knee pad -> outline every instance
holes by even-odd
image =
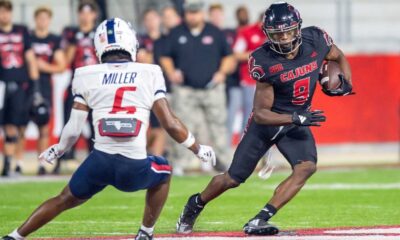
[[[5,143],[11,143],[9,144],[17,143],[18,141],[18,136],[5,136]]]

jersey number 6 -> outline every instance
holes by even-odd
[[[132,106],[122,106],[122,102],[124,93],[128,91],[136,91],[136,87],[129,86],[131,87],[121,87],[117,89],[114,100],[113,107],[111,112],[108,113],[113,114],[115,114],[119,112],[125,112],[128,114],[134,114],[136,111],[136,107]]]

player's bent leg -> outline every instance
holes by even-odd
[[[312,161],[302,161],[302,162],[294,166],[292,174],[283,182],[276,188],[273,196],[269,203],[279,209],[281,208],[297,194],[304,185],[309,178],[315,173],[317,168],[315,163]]]
[[[169,191],[171,177],[170,176],[164,181],[158,185],[151,188],[147,190],[146,197],[146,204],[141,228],[139,230],[137,235],[135,239],[138,240],[146,240],[153,239],[153,232],[155,224],[160,214],[167,199]]]
[[[252,219],[247,223],[245,225],[243,229],[246,234],[257,235],[274,235],[278,233],[279,229],[275,226],[268,223],[268,220],[275,215],[280,208],[281,208],[295,196],[305,184],[308,178],[310,178],[316,170],[316,166],[315,162],[311,161],[302,161],[295,165],[293,169],[293,173],[286,179],[276,188],[273,196],[266,206]]]
[[[48,200],[38,207],[26,221],[19,227],[17,231],[19,235],[25,237],[37,230],[53,219],[57,216],[62,212],[66,210],[77,206],[85,202],[88,199],[80,199],[75,197],[71,192],[69,186],[66,186],[61,193],[57,196]]]
[[[177,223],[176,228],[177,233],[187,234],[192,232],[196,220],[205,206],[205,204],[217,197],[227,190],[233,188],[237,187],[241,184],[230,177],[229,173],[225,173],[213,177],[213,178],[210,182],[206,188],[201,194],[199,193],[193,195],[189,198],[179,219]]]
[[[267,142],[265,137],[269,133],[264,133],[261,127],[252,121],[250,121],[248,131],[243,137],[237,149],[236,149],[232,163],[227,173],[215,176],[210,182],[204,191],[200,194],[191,195],[177,223],[177,233],[188,233],[192,232],[195,221],[206,204],[207,203],[217,197],[230,188],[238,187],[242,183],[244,183],[254,170],[258,162],[272,144],[272,142]]]

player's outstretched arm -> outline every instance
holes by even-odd
[[[85,123],[88,115],[89,109],[85,104],[74,102],[71,112],[70,117],[67,123],[63,129],[62,132],[59,143],[54,145],[50,147],[39,156],[39,160],[44,161],[51,163],[55,160],[60,157],[75,144],[79,137],[81,133],[84,124],[81,123]]]
[[[195,154],[203,161],[206,162],[210,161],[214,166],[216,162],[216,157],[214,152],[212,148],[208,146],[201,145],[196,141],[194,137],[186,127],[175,114],[171,110],[167,100],[165,98],[161,98],[154,102],[152,110],[160,122],[161,125],[174,140],[179,143],[191,150]]]
[[[314,111],[302,113],[300,114],[295,112],[291,115],[292,114],[281,114],[271,111],[273,105],[274,93],[273,86],[267,83],[257,82],[254,100],[254,104],[253,113],[254,120],[257,124],[261,124],[277,126],[288,125],[293,124],[301,126],[320,126],[320,122],[324,122],[326,120],[324,116],[322,111]]]

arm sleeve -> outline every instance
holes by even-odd
[[[160,67],[157,66],[155,71],[154,74],[155,79],[154,80],[154,101],[157,101],[158,99],[165,98],[166,96],[166,89],[165,80],[162,72]]]
[[[82,74],[79,73],[79,69],[78,68],[75,72],[74,77],[72,83],[72,91],[74,99],[74,102],[77,102],[86,105],[88,105],[87,99],[88,97],[88,92],[83,81]]]
[[[58,150],[63,153],[68,150],[75,144],[79,137],[81,133],[84,124],[81,123],[85,123],[89,112],[75,109],[72,109],[71,112],[70,117],[67,123],[63,129],[62,132],[58,146]]]

